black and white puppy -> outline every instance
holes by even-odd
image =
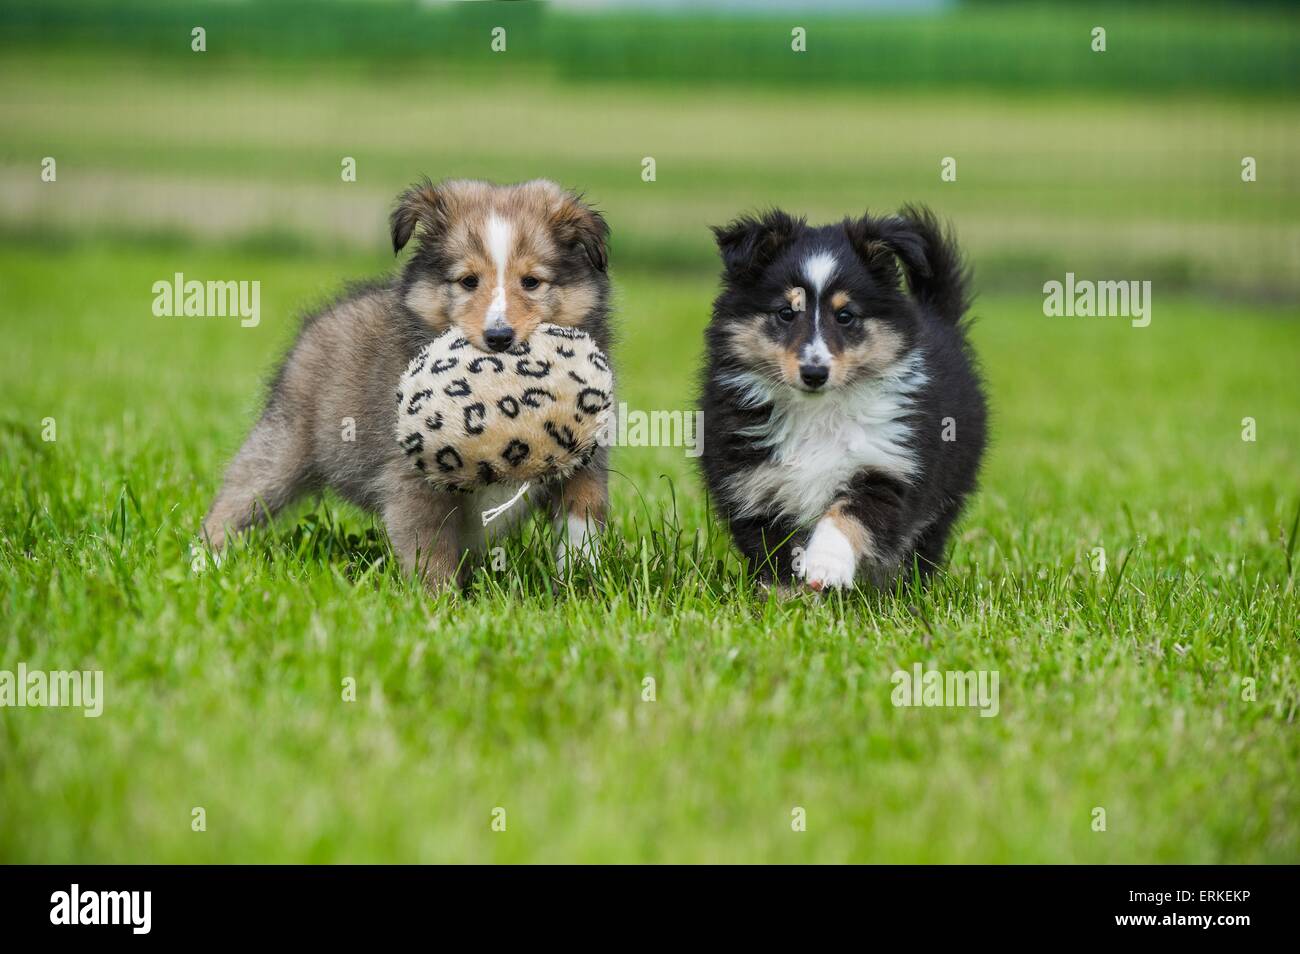
[[[954,242],[926,208],[905,207],[896,217],[852,219],[816,228],[779,210],[714,229],[723,262],[723,286],[706,333],[707,357],[700,394],[706,432],[701,463],[712,503],[756,572],[769,581],[799,580],[816,589],[852,586],[860,574],[879,586],[916,564],[925,577],[943,562],[947,537],[975,484],[986,441],[986,402],[963,320],[969,305],[967,273]]]

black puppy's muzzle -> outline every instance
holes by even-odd
[[[823,386],[828,380],[830,371],[828,367],[822,365],[802,364],[799,368],[800,377],[804,385],[809,388],[815,390]]]

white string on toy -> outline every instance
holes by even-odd
[[[517,503],[528,490],[531,482],[525,481],[512,498],[503,504],[481,512],[482,522],[485,527],[488,524]]]

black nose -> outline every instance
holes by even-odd
[[[514,340],[514,331],[508,327],[497,327],[485,330],[484,339],[489,348],[498,352],[503,351],[510,347]]]
[[[800,366],[800,376],[804,384],[813,389],[819,388],[828,380],[829,374],[829,370],[826,366],[805,364]]]

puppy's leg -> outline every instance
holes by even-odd
[[[860,568],[866,569],[875,582],[881,582],[896,567],[902,543],[903,516],[906,487],[899,482],[873,474],[861,474],[853,481],[848,492],[837,499],[816,524],[805,546],[801,562],[796,568],[796,574],[815,590],[853,586]]]
[[[203,532],[211,549],[220,550],[231,536],[237,535],[255,524],[265,522],[313,486],[309,444],[305,434],[274,408],[269,408],[254,427],[228,468],[222,486],[203,523]]]
[[[782,585],[789,580],[794,572],[796,537],[794,524],[787,519],[764,517],[731,518],[728,522],[732,535],[737,547],[747,560],[752,573],[764,585]]]
[[[560,486],[557,503],[556,528],[561,540],[557,547],[556,560],[561,576],[566,574],[573,558],[580,558],[595,566],[599,556],[598,534],[603,531],[608,511],[608,476],[606,466],[606,451],[602,448],[592,462],[569,477]]]
[[[946,511],[922,532],[916,542],[913,554],[904,561],[902,568],[909,576],[912,571],[912,556],[914,556],[920,577],[924,580],[928,580],[944,566],[947,542],[952,528],[960,512],[960,505]]]
[[[413,472],[408,476],[403,461],[400,475],[395,473],[388,481],[388,490],[382,514],[391,543],[405,572],[419,577],[430,591],[435,591],[450,583],[455,577],[462,555],[459,528],[461,502],[454,495],[437,491],[426,483],[423,478]]]

